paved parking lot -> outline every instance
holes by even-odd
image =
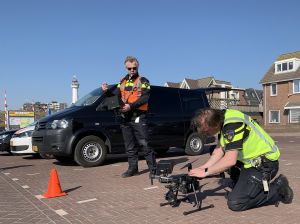
[[[194,209],[192,204],[183,203],[178,207],[173,208],[169,206],[160,207],[160,202],[165,202],[164,195],[167,190],[164,186],[156,181],[151,185],[146,168],[145,160],[140,160],[139,165],[140,175],[124,179],[119,176],[127,169],[126,155],[111,156],[103,166],[91,168],[83,168],[73,163],[63,164],[53,160],[46,160],[29,156],[11,156],[6,153],[0,153],[0,223],[102,223],[106,224],[113,223],[127,224],[150,223],[199,223],[246,224],[280,223],[293,224],[300,223],[300,204],[299,197],[300,191],[299,187],[300,179],[300,136],[286,136],[282,135],[274,137],[281,149],[282,155],[280,161],[280,172],[288,176],[295,195],[293,204],[288,205],[280,204],[279,207],[269,206],[242,212],[232,212],[227,208],[225,196],[230,189],[220,185],[218,178],[205,179],[200,182],[202,205],[204,210],[185,216],[182,212]],[[175,166],[172,174],[187,173],[186,163],[191,162],[195,168],[208,158],[207,154],[195,157],[187,156],[179,150],[172,150],[164,157],[157,158],[174,160]],[[39,197],[47,191],[51,168],[56,168],[58,173],[62,190],[67,192],[67,196],[47,199]],[[213,204],[213,208],[208,207]]]

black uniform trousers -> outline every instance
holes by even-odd
[[[143,115],[138,118],[140,120],[136,121],[135,120],[131,121],[127,121],[121,124],[121,128],[123,135],[126,151],[128,158],[129,168],[130,170],[134,169],[138,169],[138,152],[140,147],[142,147],[144,155],[145,158],[150,171],[155,170],[156,168],[156,162],[155,155],[153,149],[149,146],[148,139],[148,131],[147,126],[146,119]]]
[[[247,169],[242,166],[238,178],[232,178],[237,180],[237,181],[233,189],[229,194],[227,203],[229,208],[234,211],[241,211],[261,206],[274,204],[279,201],[280,201],[281,197],[278,192],[280,187],[274,183],[269,184],[269,192],[264,192],[263,183],[264,178],[268,180],[268,182],[275,177],[278,171],[279,166],[277,161],[270,161],[268,162],[264,162],[260,168],[256,168],[252,167]]]

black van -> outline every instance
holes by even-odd
[[[80,165],[85,167],[98,166],[105,160],[107,153],[124,153],[125,151],[122,134],[120,127],[121,114],[115,109],[111,109],[115,103],[112,99],[102,92],[101,88],[97,88],[79,100],[73,105],[66,109],[43,118],[39,120],[32,136],[32,140],[33,150],[39,152],[44,155],[53,155],[57,160],[62,161],[70,160],[71,157]],[[183,147],[188,155],[199,155],[203,150],[205,139],[190,129],[190,122],[196,110],[209,106],[209,104],[204,89],[190,90],[185,89],[151,86],[149,105],[148,119],[149,141],[157,153],[165,152],[171,147]],[[116,89],[116,85],[112,85],[109,90],[113,93]]]

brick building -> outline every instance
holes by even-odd
[[[264,98],[264,103],[263,107],[264,113],[264,123],[265,127],[270,128],[278,128],[287,127],[292,129],[300,127],[300,51],[289,53],[280,55],[272,64],[270,68],[261,80],[260,82],[263,86]]]

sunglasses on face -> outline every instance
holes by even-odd
[[[130,67],[132,68],[127,67],[127,70],[131,71],[132,70],[136,70],[138,68],[136,67]]]

